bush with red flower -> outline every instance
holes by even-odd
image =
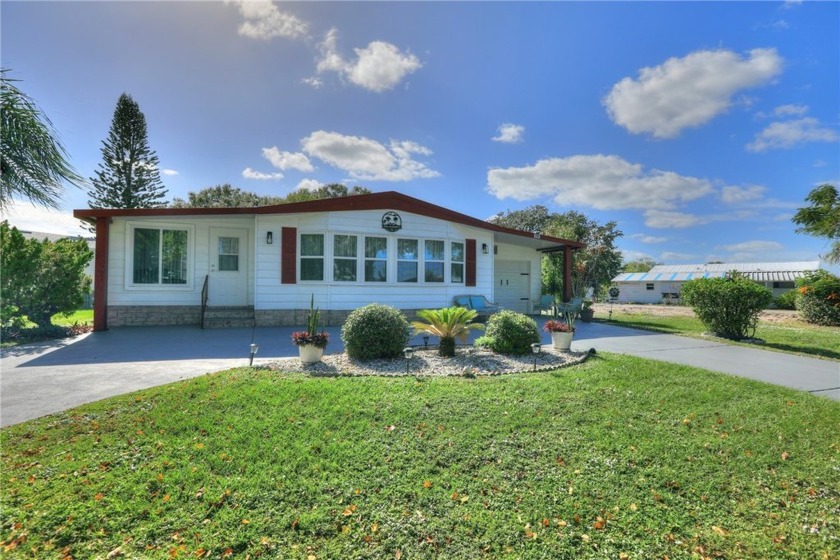
[[[840,278],[824,270],[820,269],[813,272],[806,273],[803,277],[797,280],[798,294],[796,301],[796,306],[805,321],[816,324],[828,326],[840,326]]]
[[[574,332],[574,326],[568,323],[563,321],[553,320],[548,320],[543,327],[543,331],[551,333],[552,332]]]

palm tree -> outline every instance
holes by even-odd
[[[57,139],[50,120],[35,104],[30,97],[18,89],[6,75],[7,70],[0,70],[0,161],[0,209],[5,208],[15,195],[27,198],[34,203],[53,208],[58,207],[63,188],[63,180],[80,187],[84,181],[73,169],[67,160],[68,154]]]
[[[418,311],[417,315],[426,321],[414,321],[410,324],[415,328],[415,334],[423,332],[440,337],[439,356],[452,357],[455,353],[455,338],[459,338],[462,342],[466,342],[469,330],[484,330],[484,324],[471,322],[477,317],[477,311],[461,307],[450,307],[436,310],[427,309]]]

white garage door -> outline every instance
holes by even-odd
[[[505,309],[516,311],[523,313],[529,313],[530,271],[530,261],[500,261],[496,260],[495,265],[495,289],[494,293],[495,301]]]

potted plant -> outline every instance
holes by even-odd
[[[324,350],[328,343],[330,334],[323,330],[318,331],[318,325],[320,317],[320,310],[314,307],[314,294],[311,299],[306,331],[297,331],[292,334],[293,343],[298,346],[300,359],[303,364],[310,364],[319,362],[323,355]]]
[[[574,333],[574,321],[572,315],[568,314],[565,321],[551,320],[547,321],[542,329],[551,335],[553,348],[563,351],[569,351]]]
[[[591,322],[594,316],[593,301],[590,299],[585,299],[582,303],[580,314],[580,317],[583,322]]]

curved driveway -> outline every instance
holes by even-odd
[[[195,327],[117,328],[65,340],[25,345],[4,350],[0,354],[0,426],[7,426],[105,398],[247,364],[251,340],[260,345],[255,364],[298,355],[290,340],[292,327],[202,330]],[[572,349],[616,352],[689,365],[785,386],[840,400],[840,362],[791,355],[691,338],[618,327],[601,323],[578,323]],[[328,353],[343,352],[338,327],[331,327]],[[543,343],[549,343],[548,335],[543,333]],[[416,336],[411,344],[423,344]]]

